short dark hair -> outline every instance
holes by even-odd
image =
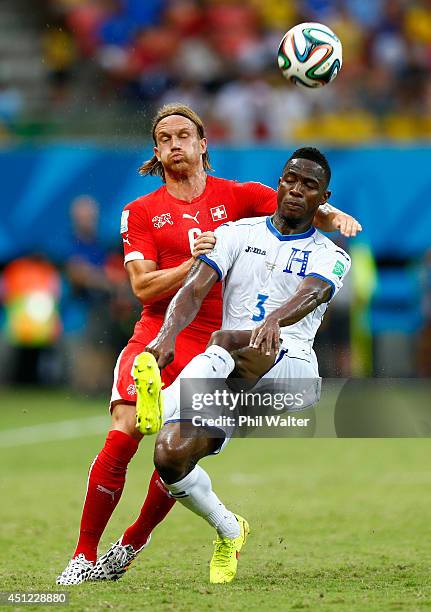
[[[294,159],[307,159],[312,161],[316,163],[321,166],[324,171],[326,180],[328,185],[330,181],[331,177],[331,170],[327,159],[325,155],[320,151],[316,148],[312,147],[302,147],[293,152],[289,159],[287,161],[283,169],[283,175],[289,162]]]

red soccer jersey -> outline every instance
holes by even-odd
[[[144,259],[156,262],[158,269],[174,268],[190,258],[194,240],[204,231],[213,231],[221,224],[243,218],[268,215],[273,213],[276,207],[276,191],[262,184],[253,182],[242,183],[208,176],[204,192],[190,203],[171,196],[165,186],[128,204],[122,214],[121,226],[125,255],[125,263],[133,260]],[[221,327],[222,311],[221,286],[217,284],[212,289],[204,301],[198,315],[189,327],[199,334],[208,334]],[[162,320],[171,298],[169,297],[144,306],[141,319],[135,329],[135,336],[150,317],[151,321]]]

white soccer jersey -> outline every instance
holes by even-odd
[[[218,272],[220,280],[224,280],[223,307],[223,330],[247,330],[256,327],[272,312],[284,304],[293,295],[304,278],[310,276],[318,277],[330,284],[332,288],[331,300],[341,287],[343,279],[350,268],[351,260],[347,253],[314,228],[302,234],[283,235],[274,226],[270,218],[255,217],[221,225],[215,232],[217,241],[212,253],[199,257]],[[290,355],[300,356],[311,352],[314,339],[327,308],[326,303],[319,306],[312,312],[295,324],[281,329],[282,347],[288,349]]]

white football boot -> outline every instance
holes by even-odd
[[[98,559],[92,570],[89,580],[96,581],[113,580],[117,580],[123,576],[139,553],[149,545],[151,534],[146,543],[136,551],[131,544],[122,545],[122,537],[110,547],[108,551]]]
[[[56,578],[56,583],[60,585],[75,585],[89,580],[94,567],[94,563],[87,560],[82,553],[70,560],[63,572]]]

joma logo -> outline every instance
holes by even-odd
[[[256,247],[248,246],[247,247],[245,250],[246,253],[251,253],[261,255],[266,255],[266,251]]]

